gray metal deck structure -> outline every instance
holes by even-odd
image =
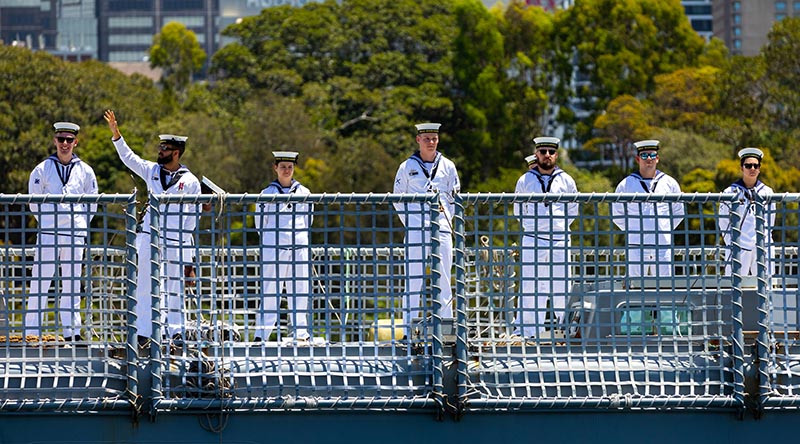
[[[149,343],[141,347],[135,337],[135,204],[133,196],[0,196],[0,290],[3,300],[0,321],[0,442],[332,442],[466,439],[515,441],[600,442],[665,442],[680,434],[693,441],[712,442],[788,438],[800,404],[797,263],[799,194],[774,195],[755,207],[760,221],[758,276],[743,276],[735,260],[731,277],[721,273],[729,250],[737,251],[735,230],[732,245],[721,244],[715,224],[719,202],[731,202],[731,196],[718,194],[654,195],[557,195],[463,194],[458,196],[454,226],[454,319],[442,319],[436,296],[443,283],[435,267],[440,259],[437,237],[426,240],[424,310],[414,317],[404,305],[408,250],[398,212],[438,212],[438,195],[152,196],[152,308],[157,315],[161,294],[159,249],[163,203],[182,201],[212,204],[212,210],[199,215],[192,250],[197,277],[186,285],[183,308],[187,337],[177,343],[163,337],[159,316]],[[22,336],[36,231],[26,204],[57,201],[90,201],[100,206],[91,227],[81,282],[84,341],[60,341],[56,284],[44,313],[46,341]],[[253,342],[255,313],[259,310],[262,259],[252,219],[255,205],[265,201],[289,204],[303,200],[315,204],[310,262],[314,289],[308,314],[314,342],[293,342],[284,301],[279,332],[267,342]],[[513,335],[519,313],[521,228],[511,208],[519,202],[578,202],[582,211],[573,225],[569,255],[572,274],[563,324],[549,326],[547,334],[525,338]],[[650,203],[656,201],[682,202],[687,214],[675,233],[673,275],[630,278],[625,273],[627,248],[611,221],[609,206],[615,202]],[[770,203],[775,203],[778,221],[768,237],[762,223]]]

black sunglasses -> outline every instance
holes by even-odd
[[[544,154],[554,155],[558,152],[557,151],[556,149],[540,149],[538,150],[539,154],[546,155]]]
[[[59,136],[55,139],[60,143],[65,143],[65,142],[69,143],[73,143],[75,140],[75,138],[73,137],[63,137]]]
[[[754,163],[744,163],[743,166],[744,168],[749,169],[760,169],[760,164]]]
[[[166,151],[173,151],[177,149],[166,144],[159,144],[158,146],[158,150],[163,152]]]

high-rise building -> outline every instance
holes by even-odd
[[[708,41],[713,35],[713,27],[712,0],[682,0],[681,3],[693,29]]]
[[[787,1],[783,0],[715,0],[713,4],[714,36],[723,40],[732,54],[750,56],[757,55],[767,40],[767,36],[774,23],[788,17],[800,17],[800,0]]]
[[[215,53],[218,31],[216,24],[219,10],[218,0],[97,0],[98,36],[98,55],[100,60],[111,62],[125,62],[146,61],[155,34],[159,33],[164,25],[170,22],[179,22],[195,33],[200,45],[208,55]]]
[[[56,17],[56,28],[57,32],[55,44],[55,48],[49,50],[53,53],[67,59],[74,60],[80,60],[88,58],[98,59],[98,33],[96,13],[96,0],[58,0],[57,4]]]
[[[7,45],[25,46],[36,50],[54,49],[56,40],[56,22],[57,0],[0,0],[0,40]]]

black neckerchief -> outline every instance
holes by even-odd
[[[555,178],[559,175],[563,173],[563,170],[556,166],[553,171],[549,176],[551,177],[546,187],[544,181],[543,177],[547,174],[543,174],[539,171],[539,167],[537,166],[527,172],[535,176],[540,184],[543,193],[549,193],[552,186]]]
[[[657,169],[655,175],[652,181],[651,186],[648,188],[646,181],[638,172],[633,172],[630,176],[638,180],[641,186],[646,193],[650,193],[654,192],[657,186],[659,180],[666,175]]]
[[[300,185],[300,183],[293,179],[292,180],[289,187],[289,193],[292,194],[296,192]],[[270,184],[270,186],[275,186],[273,187],[277,188],[279,194],[285,194],[283,187],[277,179]]]
[[[162,167],[160,170],[160,179],[162,186],[165,191],[177,183],[180,179],[188,170],[187,170],[182,166],[173,173],[169,171]],[[172,174],[171,180],[167,184],[166,179],[168,174]]]
[[[73,168],[80,160],[74,153],[73,156],[69,163],[65,165],[60,161],[56,153],[55,153],[47,158],[54,162],[56,166],[56,170],[58,174],[63,186],[65,186],[68,182]]]
[[[744,184],[743,179],[739,179],[738,181],[732,184],[732,188],[739,188],[744,195],[745,195],[746,199],[752,202],[755,200],[755,196],[757,193],[757,189],[760,189],[764,184],[759,180],[757,180],[753,187],[749,188]]]
[[[417,151],[409,158],[416,161],[419,165],[427,179],[432,182],[438,170],[440,160],[442,156],[441,153],[437,152],[434,159],[432,168],[429,173],[425,166],[425,161],[422,159],[419,151]]]
[[[547,176],[541,173],[538,166],[537,166],[527,172],[531,174],[536,177],[540,184],[543,193],[549,193],[555,179],[559,175],[564,172],[560,168],[556,166],[553,171],[550,175],[550,179],[546,186],[544,182],[543,176]],[[546,207],[550,204],[545,201],[544,206]]]
[[[739,179],[738,181],[732,184],[732,188],[736,189],[738,188],[745,197],[747,201],[746,209],[744,214],[741,218],[739,228],[741,230],[746,220],[747,214],[751,212],[755,213],[754,204],[756,192],[756,188],[763,184],[758,179],[752,188],[747,188],[743,181],[743,179]]]

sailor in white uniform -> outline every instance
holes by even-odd
[[[268,340],[279,318],[279,308],[282,292],[285,287],[289,314],[289,321],[294,329],[294,338],[277,338],[281,340],[307,341],[310,337],[308,329],[309,304],[311,296],[311,272],[309,237],[310,230],[313,219],[313,204],[277,202],[275,203],[258,203],[255,218],[255,226],[261,237],[262,280],[261,285],[262,293],[259,310],[256,320],[255,341]],[[282,194],[309,195],[310,191],[293,178],[295,168],[299,154],[295,152],[282,151],[273,153],[274,161],[273,167],[278,178],[260,192],[266,195]]]
[[[162,289],[161,309],[163,322],[164,310],[166,306],[166,332],[161,332],[175,339],[182,339],[185,324],[184,301],[184,276],[187,268],[192,266],[191,245],[185,245],[192,240],[201,213],[199,204],[182,203],[161,204],[160,210],[161,218],[160,244]],[[199,180],[179,161],[186,148],[187,137],[167,134],[161,134],[157,162],[148,161],[135,154],[127,144],[119,131],[114,112],[109,110],[104,114],[113,135],[112,141],[122,162],[147,183],[148,195],[189,195],[202,194]],[[138,255],[136,325],[140,343],[152,335],[151,254],[150,215],[148,210],[138,230],[136,245]]]
[[[522,289],[519,307],[520,313],[517,318],[515,334],[533,338],[546,330],[548,301],[552,310],[551,323],[562,324],[568,294],[571,288],[570,281],[571,276],[568,257],[569,237],[569,226],[578,214],[578,203],[544,203],[529,202],[514,204],[514,214],[520,217],[524,233],[522,241]],[[578,193],[574,179],[556,165],[560,139],[553,137],[538,137],[534,140],[537,163],[517,180],[515,194],[545,193],[549,194]]]
[[[453,318],[451,281],[452,255],[452,220],[455,210],[455,196],[460,190],[460,182],[455,164],[438,152],[440,123],[425,123],[416,125],[417,134],[416,139],[419,149],[400,165],[397,171],[393,190],[395,194],[439,193],[441,209],[438,218],[441,261],[440,260],[441,286],[439,296],[442,318]],[[430,252],[422,245],[430,243],[430,210],[427,205],[422,209],[419,204],[394,203],[402,224],[406,227],[407,276],[406,297],[401,322],[409,332],[411,327],[406,322],[419,317],[419,308],[422,293],[424,271]]]
[[[80,289],[81,269],[89,224],[96,210],[96,205],[64,203],[48,204],[30,204],[30,208],[39,226],[25,319],[25,335],[41,336],[42,311],[47,305],[47,297],[57,263],[61,265],[61,291],[59,299],[59,316],[64,338],[69,341],[81,340]],[[74,149],[78,144],[79,125],[69,122],[58,122],[53,125],[55,130],[53,142],[57,151],[35,167],[29,177],[29,193],[40,195],[78,195],[99,193],[94,170],[74,154]]]
[[[740,219],[738,243],[740,248],[738,257],[742,264],[741,274],[745,276],[757,274],[756,228],[755,207],[754,199],[756,195],[763,197],[773,193],[772,189],[759,180],[761,169],[761,162],[764,156],[763,151],[757,148],[744,148],[738,152],[742,174],[742,178],[725,189],[722,193],[733,193],[737,195],[740,203],[737,208]],[[731,245],[733,229],[730,214],[733,209],[730,203],[720,203],[718,224],[724,241],[726,245]],[[775,219],[775,207],[774,203],[768,207],[766,221],[766,241],[768,249],[771,248],[771,229],[774,225]],[[732,251],[729,251],[726,260],[725,275],[731,275],[732,259]],[[770,264],[768,260],[767,270],[771,270]]]
[[[629,277],[650,276],[673,276],[672,232],[682,221],[685,212],[683,202],[660,202],[658,203],[612,203],[613,222],[627,235],[627,273]],[[618,184],[615,193],[645,193],[660,194],[681,193],[680,186],[676,180],[656,168],[659,161],[658,151],[660,146],[659,140],[645,140],[634,143],[637,152],[635,160],[639,167],[638,171],[630,174]]]

